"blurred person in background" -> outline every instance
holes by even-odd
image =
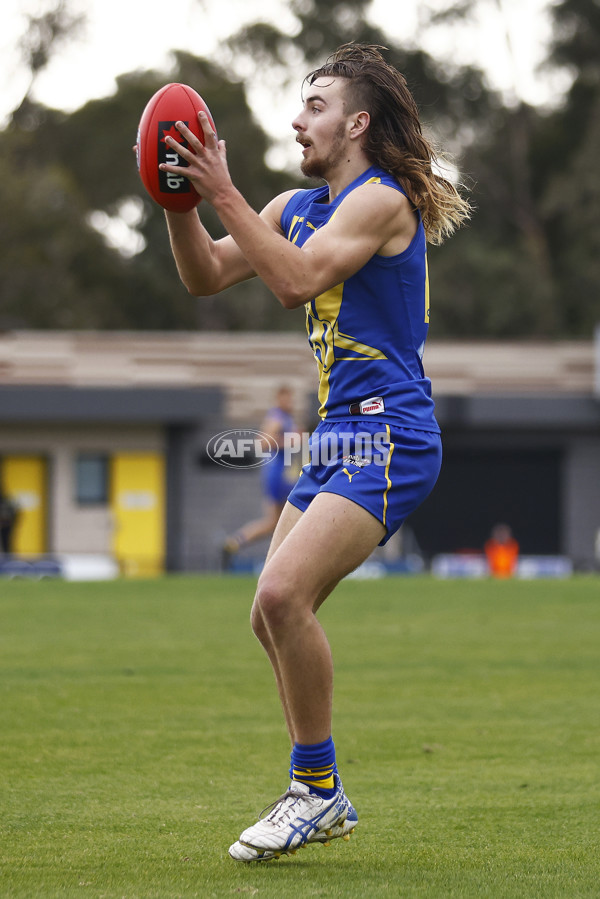
[[[519,556],[519,545],[513,535],[511,528],[506,524],[496,524],[492,530],[490,537],[483,546],[490,572],[495,578],[509,578],[515,574]]]
[[[7,555],[11,554],[12,550],[12,540],[16,523],[18,519],[18,508],[15,502],[8,496],[0,491],[0,553]]]
[[[222,548],[222,567],[224,571],[229,570],[232,566],[233,559],[240,550],[259,540],[272,535],[291,489],[297,479],[300,466],[287,464],[283,447],[300,431],[294,417],[293,392],[288,386],[281,385],[276,393],[275,404],[267,412],[260,428],[261,432],[270,438],[271,459],[262,468],[262,515],[246,523],[226,538]]]

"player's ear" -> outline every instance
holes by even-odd
[[[370,114],[366,111],[362,110],[354,114],[351,124],[350,135],[351,139],[355,139],[363,135],[366,131],[370,123]]]

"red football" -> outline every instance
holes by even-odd
[[[145,107],[138,128],[136,149],[138,169],[145,188],[155,201],[168,210],[179,212],[189,211],[199,203],[201,198],[188,179],[182,175],[160,171],[158,167],[162,162],[187,168],[187,164],[165,141],[165,136],[169,135],[187,148],[187,143],[174,125],[176,121],[182,121],[204,144],[204,137],[198,119],[198,112],[203,111],[207,114],[212,127],[216,131],[209,109],[197,92],[187,85],[179,83],[169,83],[156,92]]]

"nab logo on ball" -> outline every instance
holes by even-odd
[[[270,462],[279,449],[277,442],[270,436],[260,431],[249,429],[236,429],[222,432],[212,437],[209,441],[206,448],[208,457],[215,463],[228,468],[254,468],[262,466]]]
[[[204,144],[204,133],[198,119],[198,114],[201,110],[207,115],[212,131],[216,133],[215,125],[207,105],[197,92],[187,85],[179,83],[170,83],[158,90],[149,100],[141,116],[137,134],[136,149],[138,170],[143,184],[151,197],[164,208],[176,212],[186,212],[191,210],[200,202],[201,198],[191,183],[182,173],[189,165],[177,152],[176,148],[170,147],[165,141],[165,136],[170,136],[181,146],[189,149],[188,144],[174,125],[179,121],[183,122],[200,142]],[[162,164],[179,167],[181,172],[164,172],[158,167]]]
[[[188,163],[173,149],[166,144],[165,137],[170,136],[185,148],[187,148],[187,143],[175,126],[175,121],[159,121],[158,126],[158,145],[157,149],[158,165],[164,163],[176,166],[187,167]],[[189,193],[191,189],[190,181],[182,175],[169,172],[164,172],[159,169],[158,173],[160,190],[165,192],[180,193]],[[189,122],[184,122],[185,126],[189,126]]]

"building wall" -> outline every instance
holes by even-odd
[[[225,537],[247,521],[260,515],[262,499],[260,471],[256,469],[238,469],[224,468],[210,462],[206,455],[206,446],[211,436],[224,429],[224,422],[216,419],[197,427],[169,429],[167,478],[169,494],[167,533],[167,567],[171,570],[219,570],[221,563],[221,548]],[[264,541],[245,554],[246,559],[258,555],[267,548]]]
[[[48,476],[47,491],[47,552],[62,554],[78,553],[107,554],[111,551],[114,523],[109,503],[101,506],[78,506],[75,496],[75,462],[77,454],[81,451],[114,453],[118,451],[144,451],[164,454],[166,446],[164,430],[161,426],[128,426],[80,425],[36,427],[14,424],[9,428],[4,427],[0,433],[0,456],[31,454],[43,456],[47,460]]]
[[[537,540],[544,539],[523,551],[545,554],[560,553],[570,556],[577,568],[588,570],[598,565],[595,550],[596,535],[600,526],[600,400],[589,394],[534,394],[518,397],[507,395],[492,395],[441,397],[437,407],[445,446],[467,459],[470,452],[488,453],[490,477],[494,476],[493,458],[504,453],[515,460],[539,457],[539,470],[533,469],[530,491],[528,481],[521,479],[520,489],[506,479],[506,507],[516,511],[513,527],[518,526],[521,512],[525,534],[537,525]],[[418,521],[426,531],[426,517],[438,503],[431,520],[440,532],[440,518],[444,517],[448,534],[452,536],[452,515],[456,511],[446,509],[434,492],[419,513]],[[459,514],[463,516],[487,514],[486,497],[467,480]],[[543,470],[547,471],[547,487],[543,488]],[[481,543],[483,527],[477,538]]]
[[[461,445],[449,440],[445,443],[443,464],[438,483],[425,503],[409,519],[420,545],[428,557],[439,553],[481,551],[494,526],[500,523],[509,524],[524,554],[558,554],[564,551],[561,542],[561,462],[563,454],[560,448],[540,444],[501,446],[489,437]]]
[[[0,335],[0,453],[38,453],[48,460],[48,550],[59,553],[106,552],[111,546],[113,522],[108,508],[78,508],[73,498],[74,459],[78,450],[136,451],[164,454],[167,466],[167,565],[170,570],[205,570],[218,568],[221,545],[225,535],[259,513],[261,504],[260,470],[230,470],[207,465],[204,457],[207,438],[228,427],[256,427],[281,378],[295,387],[304,419],[314,421],[316,374],[304,333],[281,335],[30,333]],[[517,467],[519,455],[554,454],[552,494],[557,497],[558,536],[547,542],[546,550],[568,553],[581,568],[593,566],[596,536],[600,523],[600,405],[592,342],[556,344],[464,344],[431,342],[427,348],[426,369],[433,382],[436,406],[446,445],[457,452],[475,448],[490,460],[505,448]],[[446,527],[438,529],[441,541],[450,540],[456,516],[469,514],[463,502],[458,508],[442,508]],[[424,533],[432,532],[436,517],[427,503],[421,510]],[[532,505],[526,489],[520,488],[517,506]],[[265,547],[257,546],[254,552],[258,557]]]
[[[571,557],[577,566],[585,569],[600,565],[600,560],[597,556],[596,543],[600,534],[600,436],[583,436],[571,442],[564,460],[563,489],[563,539],[564,552]]]

